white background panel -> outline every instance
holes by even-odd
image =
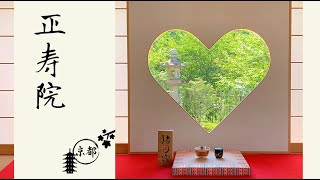
[[[117,117],[115,118],[116,124],[116,143],[128,143],[128,117]]]
[[[0,64],[0,90],[13,90],[14,88],[14,65],[12,64]]]
[[[116,91],[115,94],[115,102],[116,100],[115,105],[116,105],[115,110],[116,111],[115,114],[117,116],[128,116],[128,92],[126,91]]]
[[[294,143],[302,143],[303,141],[303,118],[301,117],[291,117],[291,142]]]
[[[13,62],[14,58],[14,37],[0,37],[0,63],[8,63]]]
[[[291,88],[294,89],[303,89],[303,63],[291,63]]]
[[[303,33],[303,10],[301,9],[292,9],[292,35],[302,35]]]
[[[292,36],[291,39],[291,61],[294,62],[303,62],[303,37],[301,36]]]
[[[119,63],[127,63],[127,37],[116,37],[115,44],[116,42],[116,62]]]
[[[0,118],[0,144],[14,144],[14,119],[12,118]]]
[[[319,34],[320,30],[320,23],[318,22],[320,17],[320,3],[317,1],[303,1],[304,15],[303,14],[304,27],[304,59],[306,63],[304,65],[304,94],[303,99],[304,103],[303,136],[303,179],[319,179],[319,164],[320,160],[319,151],[319,141],[320,133],[319,129],[320,125],[319,116],[319,101],[320,103],[319,83],[318,78],[320,77],[320,73],[319,69],[320,65],[320,59],[319,46],[320,38]]]
[[[14,92],[12,91],[0,91],[0,117],[13,117],[14,115]]]
[[[127,34],[127,22],[126,18],[127,20],[126,13],[127,15],[126,9],[116,9],[115,16],[116,14],[116,28],[115,26],[116,31],[116,35],[126,36]]]
[[[13,8],[14,6],[14,1],[0,1],[0,8]]]
[[[14,10],[10,9],[1,9],[0,12],[0,36],[12,36],[14,33]]]
[[[14,143],[15,167],[14,176],[18,179],[22,177],[28,179],[48,178],[63,179],[67,178],[76,179],[82,178],[103,179],[115,179],[115,140],[111,140],[111,147],[105,148],[97,138],[101,134],[103,129],[110,131],[115,129],[115,15],[115,1],[83,1],[79,2],[63,1],[46,1],[28,2],[16,1],[15,6],[15,67],[14,82],[15,126]],[[78,141],[83,139],[91,139],[97,143],[100,151],[97,161],[87,166],[77,163],[76,168],[77,172],[73,174],[65,173],[63,155],[69,152]],[[56,68],[56,78],[45,72],[36,73],[39,57],[46,47],[46,42],[51,42],[51,49],[55,49],[60,58]],[[36,109],[37,100],[36,87],[43,83],[48,87],[48,82],[52,82],[53,85],[62,87],[59,91],[55,89],[53,91],[58,94],[55,98],[54,104],[58,105],[65,104],[65,108],[53,108],[51,102],[44,106],[46,100],[40,98],[40,108]],[[43,31],[42,23],[50,20],[42,20],[41,15],[61,14],[53,18],[59,22],[58,26],[54,26],[54,30],[64,30],[66,34],[48,34],[36,36],[35,32]],[[26,147],[38,147],[41,143],[41,151]],[[44,95],[48,97],[48,88]],[[83,148],[87,151],[88,145]]]
[[[128,88],[127,83],[128,85],[127,76],[127,64],[116,64],[116,70],[115,68],[116,76],[116,80],[115,85],[116,89],[120,89],[123,90],[123,89],[127,90]]]
[[[291,93],[291,115],[294,116],[303,116],[303,91],[301,90],[292,90]]]

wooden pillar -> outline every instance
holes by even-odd
[[[158,164],[161,166],[169,166],[173,164],[173,130],[159,130],[158,133]]]

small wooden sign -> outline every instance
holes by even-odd
[[[158,133],[158,164],[161,166],[169,166],[173,164],[173,130],[159,130]]]

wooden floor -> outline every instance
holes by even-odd
[[[14,157],[13,155],[0,155],[0,171],[6,167],[7,165],[13,161]]]

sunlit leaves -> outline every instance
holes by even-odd
[[[186,82],[179,89],[180,102],[183,108],[202,126],[209,132],[229,114],[264,78],[270,66],[270,56],[268,48],[266,44],[260,36],[253,32],[248,30],[238,30],[230,31],[217,41],[211,49],[208,49],[203,43],[190,33],[182,30],[171,30],[163,33],[155,40],[150,49],[148,57],[148,63],[151,74],[162,87],[168,91],[168,87],[164,82],[166,79],[165,67],[160,66],[160,62],[166,62],[169,58],[169,53],[172,48],[177,49],[179,53],[180,62],[186,62],[187,66],[181,69],[181,78]]]

